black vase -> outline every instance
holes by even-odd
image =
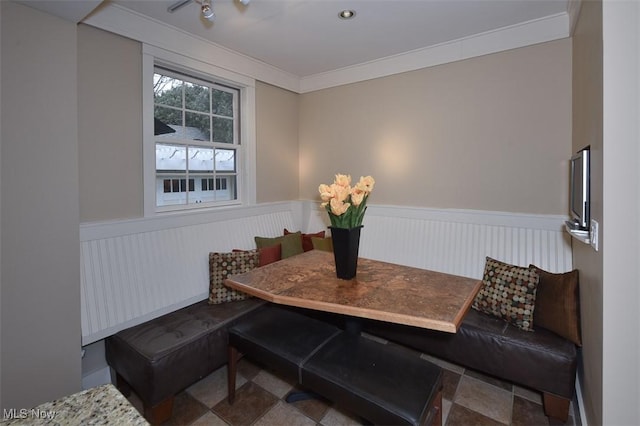
[[[330,227],[332,239],[334,256],[336,268],[336,274],[338,278],[347,280],[352,279],[356,274],[359,248],[360,235],[362,226],[351,228],[342,228]]]

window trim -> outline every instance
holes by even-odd
[[[203,200],[204,194],[189,190],[185,195],[184,199],[167,196],[159,190],[159,182],[163,176],[193,176],[201,171],[191,169],[190,165],[183,170],[177,170],[173,172],[166,170],[156,170],[156,212],[160,213],[170,211],[188,210],[192,208],[217,208],[230,205],[241,205],[242,189],[237,186],[242,165],[241,161],[244,147],[241,143],[240,120],[240,89],[221,83],[213,76],[206,76],[206,81],[201,75],[197,76],[155,65],[154,72],[154,83],[158,74],[174,79],[183,83],[206,87],[209,92],[209,108],[208,112],[190,110],[185,103],[183,91],[180,105],[161,105],[154,98],[154,110],[159,105],[165,108],[177,110],[183,119],[190,113],[201,114],[207,117],[211,126],[208,140],[193,139],[186,136],[175,138],[154,135],[156,158],[158,154],[157,150],[159,145],[173,146],[185,148],[185,154],[192,152],[199,152],[200,147],[211,151],[214,156],[216,152],[233,151],[233,170],[223,169],[214,166],[210,172],[211,176],[232,176],[234,184],[231,193],[234,198],[228,199],[223,192],[218,191],[214,192],[212,200]],[[232,111],[230,115],[216,114],[212,104],[215,95],[214,91],[226,92],[233,97]],[[233,127],[232,140],[215,140],[214,121],[216,117],[232,120]],[[164,196],[164,200],[158,200],[159,196]]]
[[[186,213],[208,209],[218,209],[227,206],[247,206],[256,204],[256,165],[255,80],[220,67],[143,43],[142,67],[143,147],[143,157],[144,217],[150,217],[165,214],[169,212]],[[177,209],[168,210],[163,207],[159,209],[156,205],[156,183],[155,140],[153,128],[153,75],[156,66],[168,68],[176,72],[181,72],[205,80],[214,78],[216,82],[240,89],[239,103],[241,114],[239,118],[240,138],[237,182],[239,193],[238,199],[231,203],[203,208],[195,204],[181,206]]]

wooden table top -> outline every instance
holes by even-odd
[[[226,285],[270,302],[414,326],[455,333],[481,286],[481,281],[469,278],[362,258],[358,260],[357,276],[350,281],[336,278],[333,254],[318,250],[313,250],[255,269],[246,273],[231,276],[225,281]]]

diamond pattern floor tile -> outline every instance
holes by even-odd
[[[362,425],[362,420],[350,412],[347,408],[323,399],[312,399],[289,403],[284,400],[290,392],[300,390],[290,381],[243,358],[238,365],[236,400],[232,406],[227,402],[227,375],[226,366],[219,369],[176,396],[172,418],[164,425],[201,426],[269,426],[273,425],[314,426]],[[433,360],[443,368],[443,426],[466,426],[470,425],[487,426],[507,425],[512,426],[543,426],[552,424],[544,414],[540,393],[527,389],[424,355],[425,359]],[[142,411],[142,403],[133,392],[129,398],[138,410]],[[576,420],[571,416],[565,426],[576,426]]]

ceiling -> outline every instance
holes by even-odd
[[[166,9],[178,0],[105,0],[101,7],[109,7],[111,3],[260,61],[300,78],[329,72],[402,54],[496,30],[567,14],[573,0],[252,0],[246,7],[237,0],[212,0],[216,17],[214,22],[201,18],[200,5],[195,0],[172,13]],[[24,3],[78,22],[100,4],[100,0],[25,0]],[[339,19],[338,14],[343,8],[356,11],[356,17],[347,21]]]

